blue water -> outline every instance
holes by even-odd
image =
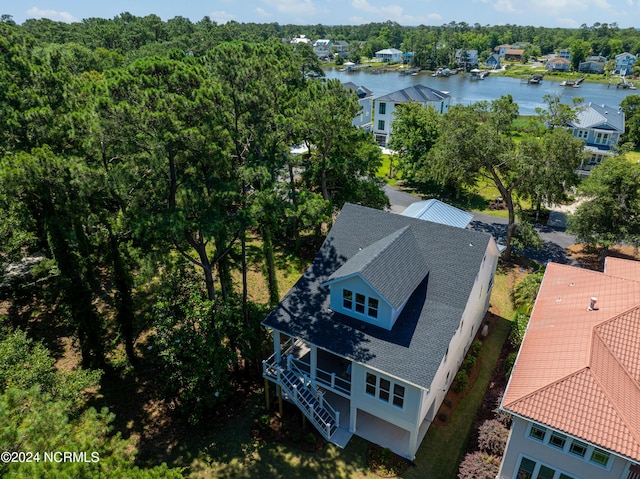
[[[545,108],[542,98],[546,94],[559,94],[564,103],[571,104],[573,97],[583,97],[584,101],[607,105],[611,107],[618,107],[621,101],[629,94],[640,94],[640,90],[629,90],[617,89],[613,84],[610,88],[605,84],[583,83],[577,88],[559,86],[561,82],[548,79],[544,79],[540,85],[531,85],[524,83],[519,79],[502,76],[489,76],[481,81],[471,81],[468,76],[460,74],[448,77],[433,77],[428,73],[422,72],[415,76],[403,75],[393,72],[374,74],[365,71],[343,72],[329,68],[325,73],[327,78],[336,78],[343,82],[352,82],[370,89],[375,98],[414,85],[421,84],[442,91],[448,92],[451,96],[451,104],[462,104],[466,105],[483,100],[490,101],[510,93],[518,104],[520,115],[533,115],[537,107]]]

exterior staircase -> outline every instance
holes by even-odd
[[[263,374],[265,378],[274,380],[282,389],[287,398],[299,408],[327,441],[336,442],[332,439],[339,428],[339,413],[325,400],[323,391],[316,387],[312,380],[294,364],[291,355],[285,355],[280,362],[263,361]]]

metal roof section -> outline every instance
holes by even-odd
[[[467,212],[447,204],[436,199],[421,201],[411,204],[400,214],[406,216],[460,228],[466,228],[473,219],[473,214]]]
[[[624,127],[625,117],[624,113],[617,108],[605,105],[598,105],[593,103],[589,103],[586,108],[578,112],[576,121],[571,123],[570,126],[576,128],[611,130],[615,131],[624,132]]]
[[[330,276],[323,286],[358,273],[363,278],[383,296],[397,310],[415,290],[428,273],[428,268],[420,250],[410,226],[406,226],[359,251],[342,266]]]
[[[441,91],[422,85],[414,85],[398,91],[376,98],[375,101],[404,102],[412,101],[421,103],[434,102],[438,102],[451,97],[448,93]]]

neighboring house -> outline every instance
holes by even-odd
[[[489,56],[485,62],[485,66],[489,67],[493,69],[497,69],[501,68],[501,63],[500,56],[497,54],[493,54]]]
[[[588,176],[591,170],[603,161],[607,157],[617,155],[617,146],[620,136],[624,133],[625,123],[625,115],[617,108],[604,105],[589,104],[578,112],[576,121],[569,123],[566,127],[571,130],[573,135],[585,141],[585,151],[591,155],[579,168],[578,173],[582,176]]]
[[[570,62],[571,60],[571,54],[569,49],[562,49],[558,51],[557,58],[561,58],[566,60]]]
[[[323,58],[328,57],[333,54],[333,48],[332,50],[333,45],[332,41],[327,39],[318,39],[313,43],[313,47],[314,51],[319,58]]]
[[[640,471],[640,262],[607,257],[603,273],[582,268],[552,263],[548,264],[528,326],[500,408],[514,416],[498,479],[638,479]]]
[[[418,201],[409,205],[406,209],[402,211],[401,215],[456,227],[465,228],[469,225],[473,218],[473,214],[463,210],[454,207],[436,199],[429,199],[431,200]]]
[[[416,102],[425,105],[432,106],[438,113],[443,114],[448,111],[451,96],[449,94],[423,85],[416,85],[373,99],[373,130],[377,143],[381,146],[386,146],[390,141],[392,130],[392,124],[394,117],[396,108],[399,104],[409,102]]]
[[[615,56],[615,60],[616,64],[614,73],[619,75],[624,76],[631,73],[632,67],[634,63],[637,59],[637,55],[633,55],[627,52],[625,52]]]
[[[579,72],[584,73],[603,74],[605,70],[605,64],[604,62],[589,60],[579,63],[578,70]]]
[[[554,72],[558,71],[561,72],[569,72],[571,64],[569,60],[562,58],[555,57],[548,60],[545,67],[547,71]]]
[[[608,58],[601,55],[591,55],[587,57],[586,57],[585,61],[592,61],[599,62],[604,64],[608,62]]]
[[[455,55],[454,60],[460,67],[465,68],[478,65],[478,50],[470,50],[458,49]]]
[[[524,49],[509,49],[505,51],[504,59],[507,60],[511,60],[520,61],[522,60],[522,56],[524,52]]]
[[[376,61],[381,62],[394,63],[398,63],[402,62],[403,58],[403,51],[393,48],[389,49],[385,49],[375,52]]]
[[[304,35],[300,35],[299,37],[294,38],[289,42],[292,44],[305,43],[311,45],[311,43],[312,43],[310,39]]]
[[[480,328],[488,305],[498,258],[496,244],[489,234],[439,224],[346,203],[312,264],[262,324],[273,332],[274,354],[262,363],[264,378],[276,384],[284,396],[296,405],[327,440],[343,447],[354,434],[412,460],[437,412],[474,337]]]
[[[519,42],[512,44],[504,44],[496,46],[493,51],[501,57],[506,59],[507,52],[510,50],[518,50],[522,49],[520,56],[522,56],[523,48],[530,44],[527,42]]]
[[[347,82],[343,83],[343,87],[357,95],[359,104],[361,109],[352,122],[353,125],[366,131],[372,131],[372,105],[373,95],[372,91],[363,86],[359,86],[352,82]]]
[[[333,50],[341,56],[343,57],[347,57],[349,52],[349,44],[347,41],[343,40],[339,40],[333,43]]]

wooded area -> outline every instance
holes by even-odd
[[[371,135],[351,125],[359,107],[356,99],[337,80],[315,81],[323,75],[319,59],[308,45],[282,42],[298,34],[348,40],[365,56],[388,46],[415,51],[414,60],[425,66],[442,64],[458,47],[486,50],[511,41],[533,41],[544,53],[580,40],[602,55],[640,51],[640,33],[605,24],[573,30],[526,27],[452,24],[435,27],[405,27],[392,23],[334,27],[227,23],[220,26],[206,17],[195,23],[180,16],[165,22],[156,16],[138,17],[124,13],[111,20],[93,18],[70,24],[34,19],[17,26],[6,14],[0,23],[0,213],[0,308],[0,372],[1,444],[6,451],[22,448],[60,450],[72,440],[101,451],[100,472],[113,477],[180,477],[165,466],[138,470],[130,443],[111,431],[112,414],[95,409],[109,401],[96,399],[101,387],[152,375],[161,396],[190,424],[234,400],[238,378],[243,373],[256,375],[270,344],[260,322],[283,294],[276,277],[275,251],[314,252],[334,215],[346,201],[383,209],[388,201],[376,176],[382,156]],[[426,174],[446,184],[472,185],[481,174],[493,180],[508,202],[515,188],[539,202],[546,199],[530,178],[547,178],[557,162],[557,144],[573,145],[563,130],[552,131],[542,140],[524,140],[516,146],[510,136],[510,123],[517,115],[517,107],[505,97],[493,103],[453,109],[450,115],[419,120],[426,144],[404,146],[401,122],[396,140],[405,174]],[[264,268],[270,298],[265,304],[252,301],[247,271]],[[46,473],[54,464],[0,464],[0,473],[22,478]],[[93,477],[97,464],[75,465],[68,472],[76,477]],[[69,351],[80,358],[83,369],[55,367]],[[247,253],[251,242],[260,246],[259,255]],[[292,146],[303,146],[304,154],[290,154]],[[452,154],[461,160],[450,169]]]

